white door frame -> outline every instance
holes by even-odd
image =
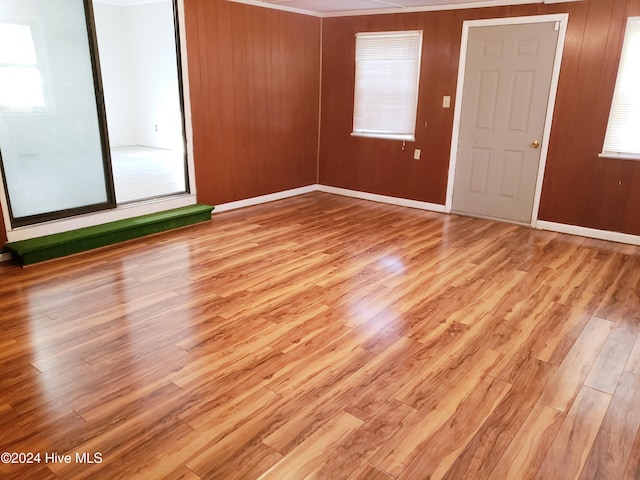
[[[540,155],[540,159],[531,220],[531,226],[535,228],[537,224],[542,186],[546,164],[550,134],[556,98],[557,89],[569,15],[569,13],[557,14],[502,18],[464,21],[462,35],[456,96],[448,178],[445,211],[449,214],[452,209],[455,169],[457,158],[464,84],[467,55],[469,28],[475,27],[526,24],[536,23],[559,22],[559,32],[545,121]]]

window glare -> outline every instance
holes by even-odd
[[[40,74],[37,68],[33,67],[0,67],[0,106],[16,108],[23,107],[43,107],[45,104]]]
[[[0,107],[20,109],[35,107],[44,107],[45,103],[41,75],[38,68],[34,42],[30,25],[5,23],[0,23]]]
[[[630,17],[627,22],[616,85],[607,128],[603,150],[603,156],[612,155],[640,155],[640,137],[638,133],[640,129],[640,91],[638,87],[640,83],[640,63],[636,60],[640,54],[640,17]]]
[[[0,23],[0,64],[34,65],[37,63],[35,49],[30,26],[28,25]]]

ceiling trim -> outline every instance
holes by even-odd
[[[132,6],[146,4],[155,3],[159,3],[167,0],[93,0],[93,3],[113,5],[120,6]]]
[[[227,0],[234,3],[238,3],[261,7],[276,10],[284,11],[317,17],[321,17],[325,16],[324,14],[317,12],[306,10],[283,6],[278,4],[273,4],[264,2],[257,0]]]
[[[324,17],[335,17],[385,14],[418,12],[435,11],[454,10],[503,6],[507,6],[528,4],[543,3],[543,0],[487,0],[479,2],[474,2],[440,5],[435,5],[415,7],[396,7],[365,10],[358,10],[335,12],[328,12],[322,15]]]
[[[454,10],[518,5],[543,3],[547,4],[580,1],[584,0],[486,0],[478,2],[472,2],[453,4],[424,6],[418,7],[395,7],[375,9],[342,11],[334,12],[317,12],[289,7],[277,4],[273,4],[257,0],[227,0],[232,2],[246,4],[265,8],[278,10],[324,18],[354,16],[375,15],[403,13],[433,11]]]
[[[532,3],[541,3],[545,0],[486,0],[482,2],[453,3],[448,5],[429,5],[421,7],[402,7],[378,8],[371,10],[351,10],[343,12],[328,12],[322,15],[324,17],[351,17],[359,15],[383,15],[391,13],[431,12],[436,12],[446,10],[462,10],[470,8],[500,7],[514,5],[524,5]]]

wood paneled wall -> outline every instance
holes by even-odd
[[[226,0],[185,0],[186,29],[197,192],[199,202],[218,204],[257,196],[317,183],[317,161],[320,83],[320,18],[233,3]],[[0,227],[0,245],[6,243],[6,230]]]
[[[193,128],[197,194],[200,202],[219,204],[317,183],[317,162],[320,80],[320,18],[239,4],[223,0],[185,0],[186,29]]]
[[[584,0],[577,2],[548,5],[538,4],[504,7],[373,16],[328,18],[323,21],[322,117],[319,180],[322,184],[441,204],[445,202],[462,26],[463,20],[569,12],[570,16],[543,189],[540,218],[544,220],[640,235],[640,162],[597,158],[602,148],[620,53],[623,32],[627,16],[640,15],[640,0]],[[402,149],[402,142],[385,140],[351,137],[355,67],[355,33],[361,31],[403,30],[423,29],[424,39],[416,140]],[[443,95],[452,96],[452,109],[442,109]],[[422,149],[422,160],[413,160],[413,148]]]
[[[568,32],[550,143],[550,148],[543,188],[540,217],[544,220],[640,235],[640,162],[597,157],[602,149],[616,77],[627,16],[640,16],[640,0],[591,0],[573,5]]]
[[[570,16],[541,202],[540,218],[544,220],[640,235],[640,162],[597,158],[603,143],[626,19],[640,14],[640,0],[588,0],[550,5],[538,4],[492,8],[353,17],[324,18],[322,26],[319,18],[260,8],[221,0],[185,0],[186,29],[198,201],[218,204],[317,183],[441,204],[445,202],[454,108],[442,109],[442,96],[450,95],[454,105],[462,25],[463,20],[569,12]],[[396,141],[351,137],[355,64],[355,32],[399,29],[423,29],[424,40],[416,141],[405,146]],[[317,157],[321,60],[319,47],[322,37],[322,122],[319,163]],[[413,160],[413,148],[422,149],[422,160]],[[0,229],[0,244],[6,241],[5,229]]]

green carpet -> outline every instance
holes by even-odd
[[[199,204],[166,211],[108,223],[66,232],[20,241],[5,244],[5,249],[12,254],[13,259],[22,265],[27,265],[57,258],[136,238],[209,220],[214,206]]]

